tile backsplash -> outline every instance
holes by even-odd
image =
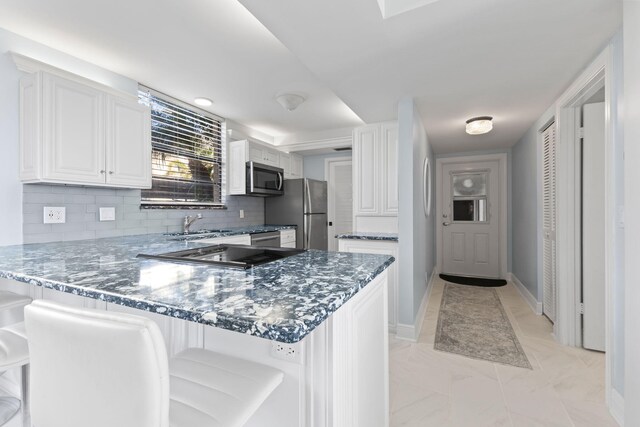
[[[262,198],[237,196],[227,196],[227,210],[140,209],[141,190],[37,184],[25,184],[23,188],[23,233],[24,243],[40,243],[54,241],[65,241],[117,236],[181,231],[184,216],[202,214],[204,218],[193,224],[192,229],[237,227],[264,224],[264,202]],[[66,208],[66,224],[43,224],[43,210],[45,206],[57,207],[62,206]],[[115,221],[99,221],[99,207],[115,207]],[[244,219],[239,218],[239,209],[244,209]]]

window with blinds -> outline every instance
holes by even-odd
[[[151,108],[152,170],[152,188],[142,191],[142,205],[175,206],[189,205],[198,206],[223,207],[223,161],[224,157],[222,140],[223,120],[209,113],[142,86],[139,89],[139,100]]]

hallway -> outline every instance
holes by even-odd
[[[604,354],[560,345],[553,340],[551,323],[544,317],[535,315],[511,283],[496,290],[532,366],[532,371],[435,351],[433,346],[444,282],[438,278],[434,284],[419,340],[416,344],[390,337],[390,388],[391,426],[413,426],[417,427],[440,426],[472,427],[493,426],[545,426],[605,427],[617,425],[606,409],[604,385]]]

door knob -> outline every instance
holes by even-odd
[[[450,222],[443,222],[442,225],[445,226],[449,226],[450,224]]]

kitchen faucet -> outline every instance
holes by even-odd
[[[190,216],[188,215],[184,217],[183,228],[183,230],[184,234],[188,234],[190,230],[189,230],[191,225],[198,220],[203,218],[202,214],[198,214],[195,216]]]

